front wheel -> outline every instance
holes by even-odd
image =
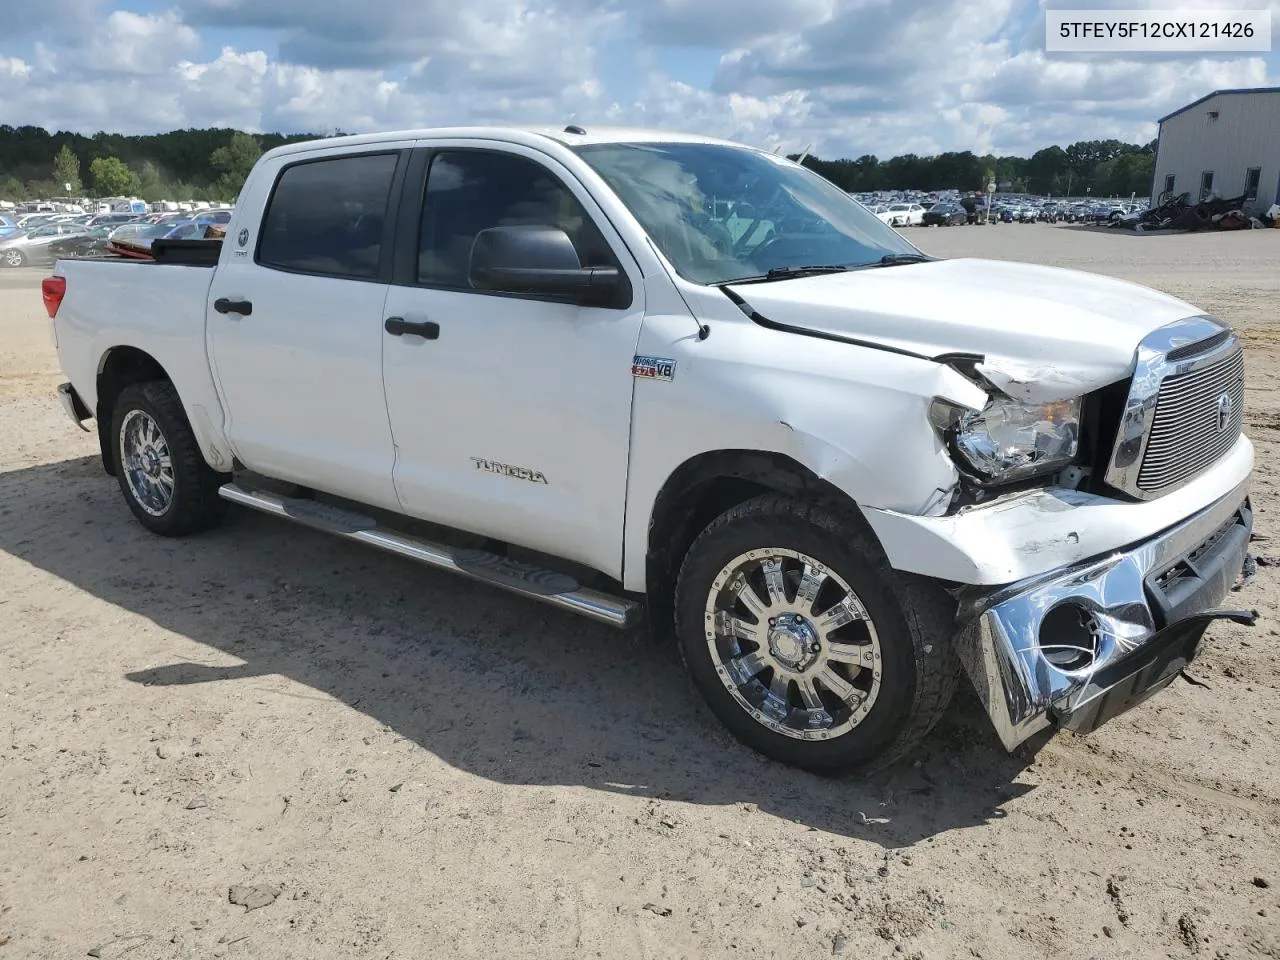
[[[26,261],[25,256],[21,250],[16,248],[11,248],[3,252],[2,261],[5,266],[12,268],[22,267]]]
[[[905,755],[932,728],[950,702],[960,673],[951,645],[955,607],[940,589],[904,579],[889,567],[871,536],[829,511],[777,495],[763,495],[730,510],[708,526],[689,549],[680,571],[676,599],[677,631],[682,654],[694,682],[714,713],[739,740],[767,756],[794,766],[827,773],[876,769]]]
[[[228,504],[218,496],[218,488],[231,477],[213,470],[205,461],[173,385],[165,380],[128,385],[121,393],[114,406],[111,431],[115,473],[126,501],[138,521],[151,532],[167,536],[180,536],[205,530],[217,524],[224,517]]]

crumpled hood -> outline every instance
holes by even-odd
[[[768,320],[817,332],[864,340],[930,356],[955,352],[982,354],[986,359],[977,369],[1008,394],[1025,400],[1043,402],[1077,396],[1119,380],[1131,372],[1138,342],[1156,327],[1204,312],[1181,300],[1137,284],[1085,272],[1006,261],[961,258],[730,287],[748,305]]]

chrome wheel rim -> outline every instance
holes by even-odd
[[[143,411],[134,409],[127,414],[121,426],[119,440],[122,469],[128,486],[136,503],[151,516],[163,516],[172,504],[175,484],[170,452],[165,438],[153,418]]]
[[[863,603],[845,580],[821,562],[793,550],[770,547],[741,554],[725,565],[714,579],[705,605],[705,633],[709,652],[720,681],[742,709],[769,730],[799,740],[827,740],[849,733],[864,720],[877,700],[881,684],[882,652],[876,628]]]
[[[14,250],[6,251],[5,257],[6,261],[10,266],[15,267],[21,266],[23,262],[23,256],[20,251]]]

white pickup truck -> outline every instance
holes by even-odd
[[[207,257],[157,243],[156,262],[61,260],[42,288],[67,382],[59,392],[78,425],[95,418],[104,463],[139,522],[158,535],[189,535],[218,523],[229,503],[257,509],[626,628],[646,609],[657,633],[675,636],[694,683],[719,719],[743,742],[783,762],[821,771],[868,769],[904,755],[940,718],[964,669],[1008,750],[1047,729],[1087,732],[1169,683],[1195,654],[1210,621],[1253,615],[1218,607],[1249,561],[1251,444],[1243,434],[1243,355],[1235,333],[1189,304],[1133,283],[1018,263],[928,257],[835,186],[794,162],[734,143],[651,131],[459,128],[348,137],[289,145],[264,154],[246,183],[223,241],[204,241]]]

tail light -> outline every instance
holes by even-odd
[[[52,319],[56,317],[66,291],[66,280],[62,277],[54,276],[43,279],[41,287],[42,296],[48,315]]]

